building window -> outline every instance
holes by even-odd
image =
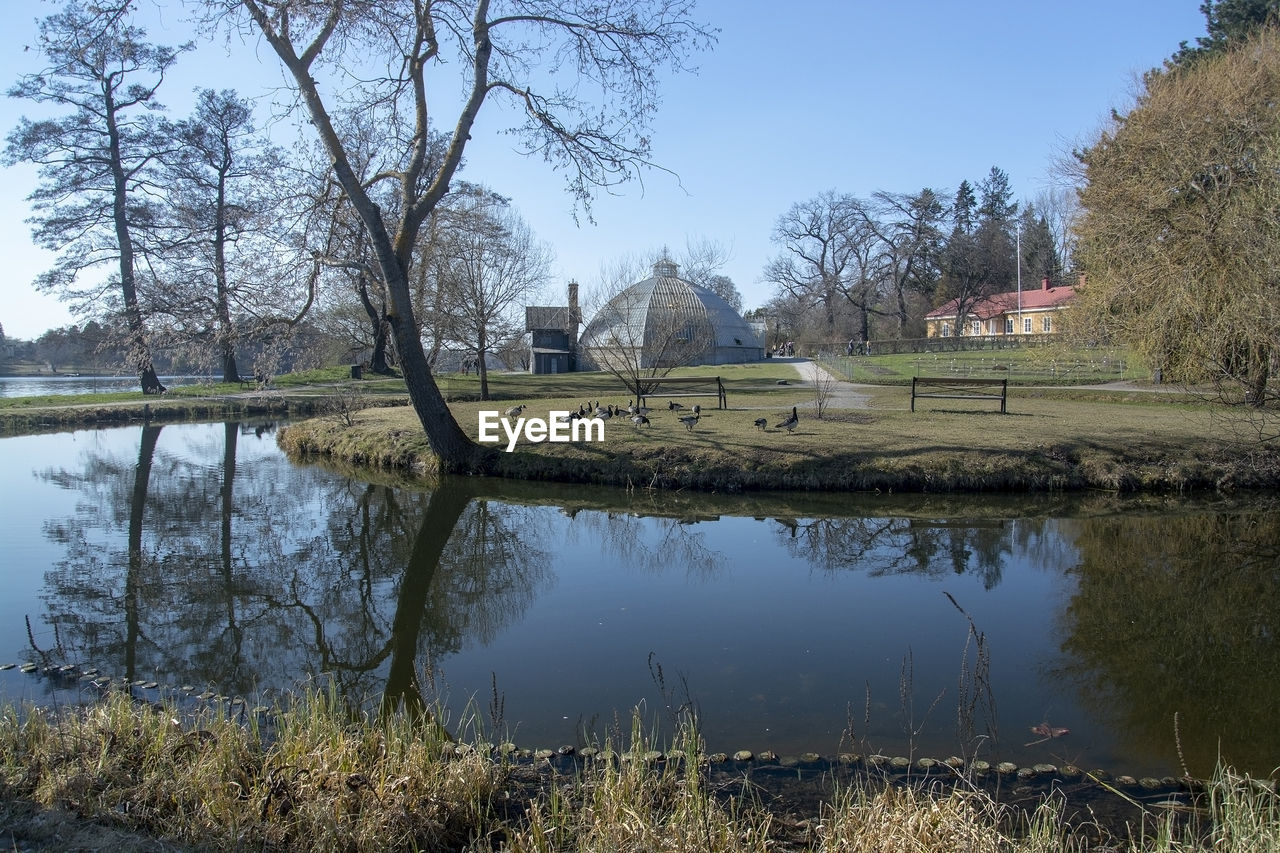
[[[1044,315],[1042,318],[1042,332],[1047,333],[1052,333],[1052,315]]]
[[[951,337],[951,327],[950,323],[945,322],[941,324],[941,337]]]
[[[974,320],[971,324],[971,331],[972,335],[976,336],[980,336],[982,333],[982,325],[980,320]]]
[[[1023,320],[1023,334],[1030,334],[1032,331],[1032,318],[1026,316]]]
[[[1005,320],[1005,335],[1011,335],[1015,333],[1014,324],[1014,319],[1011,317]]]

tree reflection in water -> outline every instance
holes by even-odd
[[[519,510],[494,513],[490,501],[472,498],[463,482],[418,493],[293,466],[277,453],[237,465],[237,437],[250,429],[227,424],[220,453],[199,447],[188,453],[156,453],[161,427],[143,427],[136,461],[90,452],[77,470],[50,470],[41,476],[84,494],[73,517],[46,525],[46,536],[66,546],[66,556],[47,574],[47,610],[65,657],[126,675],[208,686],[229,694],[247,694],[266,685],[290,686],[306,678],[332,678],[352,706],[381,702],[384,708],[426,706],[432,687],[420,679],[435,659],[455,652],[465,641],[485,642],[528,607],[549,577],[549,563],[536,526],[527,523]],[[216,468],[200,460],[221,458]]]
[[[1080,520],[1075,542],[1080,556],[1075,593],[1064,614],[1061,675],[1077,682],[1081,702],[1149,755],[1168,755],[1178,741],[1192,773],[1209,774],[1218,758],[1249,768],[1259,756],[1280,757],[1280,732],[1275,712],[1280,706],[1280,511],[1270,498],[1252,510],[1195,514],[1179,512],[1156,516],[1097,517]]]

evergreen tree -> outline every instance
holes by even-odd
[[[980,196],[980,203],[978,207],[979,220],[993,222],[1005,227],[1017,213],[1018,205],[1013,199],[1013,193],[1007,173],[993,165],[988,176],[979,186]]]
[[[977,199],[972,187],[967,180],[963,180],[956,192],[952,210],[952,217],[956,229],[965,234],[971,233],[975,223],[975,213],[977,206]]]
[[[1019,219],[1021,273],[1023,286],[1037,286],[1042,279],[1047,278],[1056,285],[1060,280],[1063,272],[1054,237],[1046,217],[1038,213],[1033,206],[1029,205],[1023,211]]]
[[[1186,41],[1181,42],[1180,48],[1167,64],[1178,67],[1186,67],[1207,56],[1222,53],[1230,46],[1246,39],[1259,29],[1280,19],[1280,0],[1206,0],[1199,6],[1206,19],[1207,36],[1196,38],[1196,47],[1190,47]]]

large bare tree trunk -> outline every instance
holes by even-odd
[[[160,382],[155,371],[136,289],[135,264],[133,241],[128,220],[128,179],[123,164],[119,129],[116,122],[115,104],[112,94],[108,91],[104,111],[109,139],[110,165],[113,181],[113,217],[119,251],[120,286],[128,332],[127,351],[131,363],[137,368],[142,390],[145,394],[163,393],[166,389]]]

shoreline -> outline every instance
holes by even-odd
[[[822,418],[815,417],[812,386],[818,366],[806,363],[799,382],[784,388],[736,390],[729,409],[705,409],[696,429],[684,429],[663,405],[643,430],[618,417],[608,422],[606,442],[595,444],[520,443],[510,452],[484,444],[481,474],[509,480],[591,484],[669,492],[1038,493],[1100,491],[1156,494],[1280,490],[1280,449],[1252,434],[1245,414],[1186,395],[1137,391],[1129,387],[1010,388],[1008,415],[980,406],[946,405],[921,413],[907,411],[907,395],[901,387],[837,384],[834,398]],[[368,393],[361,383],[329,383],[235,393],[62,403],[50,398],[25,398],[0,408],[0,437],[132,424],[256,418],[297,418],[280,431],[279,444],[296,461],[321,461],[430,480],[439,467],[404,393]],[[478,442],[480,412],[510,406],[510,394],[500,401],[455,400],[449,404],[464,432]],[[578,408],[576,399],[529,399],[531,413]],[[794,432],[769,427],[795,404],[802,422]],[[764,413],[765,429],[752,426]]]
[[[948,449],[941,454],[932,446],[880,455],[861,447],[800,448],[785,454],[773,447],[745,445],[691,447],[676,440],[645,443],[640,439],[600,451],[563,444],[521,444],[512,452],[494,451],[486,461],[492,467],[484,474],[511,480],[603,485],[632,489],[737,493],[773,491],[895,493],[1036,493],[1102,491],[1125,493],[1177,493],[1280,489],[1280,454],[1273,449],[1203,438],[1191,445],[1139,448],[1092,443],[1083,449],[1060,443]],[[386,470],[423,478],[432,476],[437,466],[410,410],[393,408],[365,414],[349,425],[318,417],[289,424],[278,436],[279,444],[291,458]],[[865,416],[836,413],[826,423],[856,430]],[[754,418],[756,410],[740,413]]]

